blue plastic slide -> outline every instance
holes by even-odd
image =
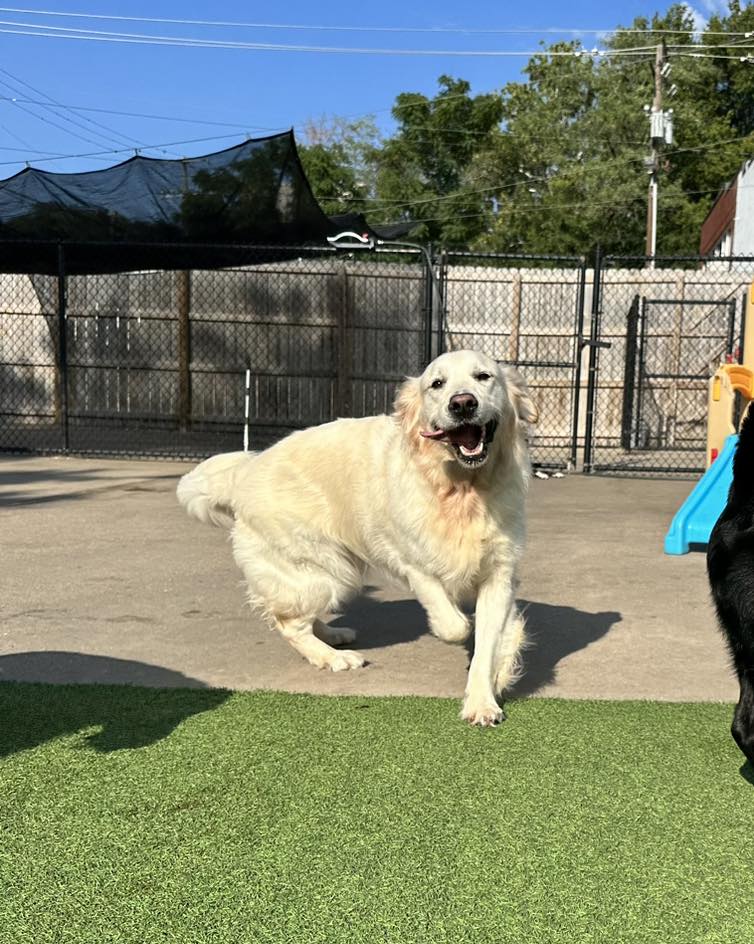
[[[733,459],[738,439],[738,435],[732,435],[726,438],[722,451],[701,478],[675,515],[665,538],[664,549],[666,554],[679,555],[688,553],[690,544],[707,544],[712,530],[727,501],[728,492],[733,479]]]

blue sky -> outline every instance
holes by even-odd
[[[608,4],[594,0],[574,0],[567,4],[550,0],[527,4],[483,0],[470,4],[439,0],[424,4],[383,0],[378,4],[314,3],[297,0],[279,4],[220,0],[212,3],[133,0],[115,3],[98,0],[51,0],[45,3],[18,3],[19,8],[57,12],[328,27],[315,30],[101,20],[0,11],[0,177],[8,177],[29,163],[53,171],[72,172],[100,168],[127,158],[133,151],[45,161],[48,155],[78,155],[136,147],[152,157],[192,156],[239,143],[247,134],[256,136],[334,115],[356,117],[373,114],[382,130],[391,130],[390,106],[400,91],[432,93],[442,72],[469,80],[475,92],[490,91],[519,78],[527,57],[350,54],[144,45],[59,38],[61,28],[264,44],[459,51],[525,51],[573,34],[547,32],[554,29],[606,29],[667,8],[669,3],[621,0]],[[410,28],[502,30],[532,28],[533,34],[514,33],[402,32]],[[724,0],[694,0],[693,7],[700,22],[713,12],[727,9]],[[15,34],[4,30],[32,31],[31,27],[11,24],[32,24],[57,34],[57,38]],[[101,112],[46,108],[34,103],[52,99],[63,105],[105,110]],[[334,30],[338,26],[383,28],[383,32]],[[585,46],[600,45],[598,36],[584,34]],[[120,111],[161,117],[129,117],[107,113]]]

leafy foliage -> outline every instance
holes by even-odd
[[[675,94],[663,104],[674,111],[675,142],[661,151],[658,253],[696,252],[700,227],[720,187],[735,175],[754,147],[754,65],[739,58],[743,32],[754,31],[754,7],[732,0],[729,16],[713,16],[701,33],[688,6],[676,3],[663,15],[636,18],[630,27],[653,31],[640,39],[635,33],[615,32],[602,43],[616,54],[601,57],[586,53],[578,42],[548,45],[528,62],[522,81],[509,83],[497,92],[474,95],[465,80],[442,75],[434,98],[408,91],[399,95],[392,111],[398,127],[392,138],[360,147],[360,176],[369,178],[369,186],[357,186],[354,160],[339,141],[320,143],[306,155],[315,193],[332,212],[338,193],[348,193],[373,223],[415,220],[414,237],[442,246],[539,253],[584,253],[599,244],[611,253],[644,253],[649,176],[643,159],[649,154],[649,123],[644,109],[653,101],[655,46],[666,40]],[[693,50],[731,58],[688,57]]]

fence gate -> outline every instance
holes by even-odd
[[[704,471],[709,380],[721,363],[739,360],[745,293],[751,278],[751,266],[739,270],[690,267],[632,269],[611,268],[597,261],[591,337],[610,344],[610,350],[593,349],[590,367],[590,413],[593,419],[585,451],[585,470],[597,472],[646,473],[668,472],[694,474]]]
[[[696,452],[705,446],[706,426],[706,409],[709,378],[721,361],[734,356],[736,317],[736,303],[734,299],[715,302],[642,298],[637,300],[629,315],[623,413],[622,442],[624,449],[648,453],[652,451]]]

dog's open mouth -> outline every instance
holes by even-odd
[[[451,429],[438,429],[420,432],[422,436],[440,442],[444,442],[453,446],[458,460],[462,465],[469,467],[479,467],[487,460],[489,446],[494,437],[497,426],[496,420],[492,420],[483,426],[475,424],[463,424]]]

